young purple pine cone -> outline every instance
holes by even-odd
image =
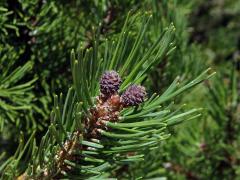
[[[124,107],[133,106],[134,106],[138,105],[144,101],[144,97],[145,98],[147,93],[146,92],[145,87],[138,85],[132,85],[128,87],[126,91],[122,94],[121,98],[121,102]]]
[[[100,90],[103,95],[109,96],[113,94],[119,90],[120,85],[122,82],[122,81],[119,75],[116,71],[110,70],[112,71],[106,71],[102,76],[100,80]]]

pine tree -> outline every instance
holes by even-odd
[[[190,82],[179,86],[177,77],[164,93],[160,96],[156,94],[150,95],[145,101],[145,88],[139,86],[130,84],[141,84],[146,78],[152,67],[160,62],[174,47],[172,43],[174,36],[174,28],[171,24],[150,47],[146,47],[142,46],[146,31],[151,19],[151,15],[147,14],[142,15],[130,13],[126,21],[120,34],[112,39],[107,40],[103,43],[99,45],[99,37],[97,34],[92,48],[86,50],[82,47],[75,53],[71,52],[71,62],[73,81],[73,85],[69,90],[64,101],[63,95],[55,96],[54,101],[54,107],[51,114],[51,124],[43,137],[39,146],[36,145],[36,141],[33,133],[25,145],[21,143],[15,155],[8,163],[4,164],[4,177],[16,177],[20,173],[24,173],[18,178],[80,178],[101,177],[106,171],[113,170],[124,164],[141,160],[146,152],[158,146],[159,143],[169,137],[169,133],[165,130],[168,126],[172,126],[179,123],[184,120],[195,118],[199,116],[199,109],[193,109],[182,112],[178,110],[171,112],[171,99],[212,76],[208,69]],[[116,70],[123,81],[118,80],[111,74],[105,74],[99,83],[100,76],[107,70]],[[114,90],[108,91],[102,88],[103,83],[108,86],[111,85],[111,82],[118,83]],[[130,31],[134,26],[139,29],[136,35]],[[28,167],[22,166],[22,160]]]
[[[200,0],[188,1],[183,0],[141,1],[130,0],[124,1],[78,1],[11,0],[0,2],[0,113],[0,179],[164,179],[236,179],[239,175],[239,140],[238,136],[239,126],[239,63],[239,4],[237,0],[208,2]],[[213,67],[217,72],[217,76],[210,78],[216,73],[208,67]]]

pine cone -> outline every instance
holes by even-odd
[[[109,96],[113,94],[119,90],[120,85],[122,81],[119,75],[116,71],[110,70],[112,71],[106,71],[102,76],[100,80],[100,90],[103,95]]]
[[[146,97],[146,92],[145,87],[138,85],[132,85],[128,87],[126,91],[122,94],[121,98],[121,102],[124,107],[133,106],[139,105],[139,104],[143,102],[145,97]]]

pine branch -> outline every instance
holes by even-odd
[[[198,117],[200,109],[194,109],[184,112],[178,110],[171,112],[171,107],[164,107],[167,103],[178,95],[184,92],[211,77],[214,73],[209,74],[210,68],[190,82],[179,87],[178,77],[176,78],[166,91],[161,95],[152,94],[148,99],[145,99],[145,89],[139,85],[146,77],[154,65],[155,67],[167,53],[172,50],[172,43],[174,35],[174,28],[171,24],[150,48],[145,49],[141,46],[149,23],[152,15],[147,14],[142,17],[141,24],[135,24],[140,28],[135,40],[130,35],[130,31],[139,15],[131,15],[126,21],[121,33],[117,38],[117,44],[113,45],[114,40],[106,41],[100,46],[98,44],[99,41],[95,41],[93,48],[88,49],[84,55],[84,48],[80,49],[77,55],[73,52],[71,54],[71,64],[73,80],[73,87],[69,89],[64,104],[62,95],[54,97],[54,106],[51,116],[51,124],[47,132],[38,147],[33,139],[29,141],[29,145],[24,147],[30,152],[29,157],[31,161],[25,173],[18,178],[33,179],[72,178],[79,178],[100,177],[104,171],[113,169],[121,164],[141,161],[144,154],[144,150],[150,150],[158,146],[159,142],[163,141],[169,137],[166,128],[194,118]],[[103,75],[106,70],[119,70],[119,75],[124,79],[121,81],[115,71],[107,72]],[[128,42],[130,38],[136,42],[129,44]],[[97,80],[102,76],[100,84]],[[131,51],[125,51],[127,47]],[[17,163],[18,164],[21,158],[18,158]],[[5,170],[10,168],[6,166]]]

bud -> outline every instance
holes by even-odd
[[[119,75],[116,71],[110,70],[112,71],[106,71],[102,76],[100,80],[100,90],[102,94],[107,96],[111,95],[115,93],[119,90],[120,85],[122,81]]]
[[[145,97],[146,97],[146,92],[145,87],[138,85],[132,85],[128,87],[126,91],[122,94],[121,98],[121,102],[124,107],[133,106],[139,105],[139,104],[143,102]]]

